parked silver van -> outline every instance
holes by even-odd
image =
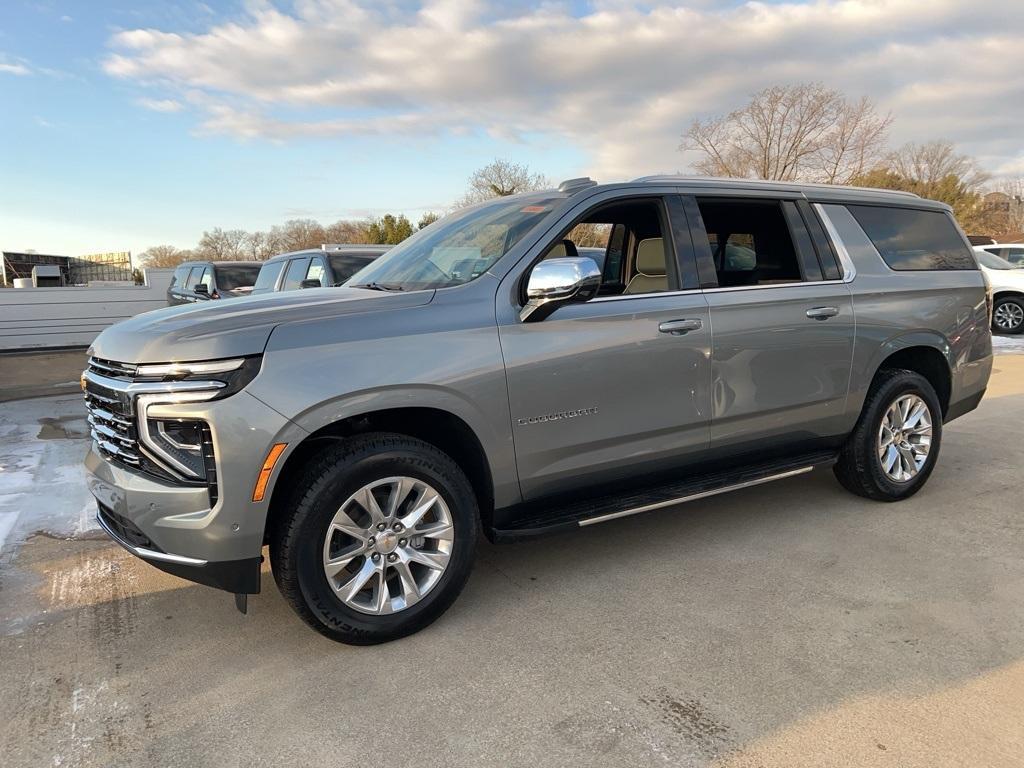
[[[578,178],[551,190],[500,198],[452,214],[397,246],[333,291],[293,291],[150,313],[116,324],[97,337],[83,381],[94,443],[85,461],[101,524],[114,539],[158,568],[235,593],[240,607],[259,589],[263,546],[282,594],[308,625],[334,640],[362,645],[395,639],[426,626],[452,605],[470,574],[479,530],[498,543],[588,526],[831,467],[845,489],[873,500],[895,502],[919,492],[938,464],[944,424],[974,409],[985,393],[992,365],[991,297],[971,249],[947,206],[904,193],[814,185],[659,176],[606,186]],[[600,265],[578,248],[583,241],[602,248]],[[603,572],[630,567],[612,558]]]

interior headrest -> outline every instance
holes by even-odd
[[[639,241],[636,258],[636,268],[637,272],[646,276],[658,277],[667,275],[665,252],[662,238],[649,238]]]

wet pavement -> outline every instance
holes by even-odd
[[[36,401],[41,409],[0,421],[6,451],[0,460],[0,510],[18,514],[0,556],[0,763],[6,768],[26,766],[346,766],[374,762],[394,766],[716,766],[732,768],[823,766],[1020,766],[1024,740],[1024,524],[1021,501],[1024,356],[1000,355],[988,397],[977,411],[947,426],[938,468],[923,492],[899,505],[876,504],[846,494],[826,471],[529,543],[496,547],[482,542],[476,570],[457,604],[430,629],[402,641],[368,649],[336,645],[309,630],[283,603],[268,571],[246,617],[235,612],[230,596],[164,575],[85,529],[75,469],[84,449],[77,398]]]

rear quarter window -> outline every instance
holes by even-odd
[[[906,271],[937,270],[972,270],[977,268],[973,255],[956,228],[950,216],[944,212],[866,205],[846,205],[848,209],[871,241],[887,265],[893,270]]]

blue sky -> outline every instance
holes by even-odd
[[[262,229],[296,216],[329,221],[397,211],[416,217],[425,210],[443,210],[462,194],[471,171],[498,157],[521,162],[555,180],[585,173],[603,180],[688,169],[689,159],[678,151],[679,135],[693,118],[729,110],[766,85],[815,79],[855,96],[868,95],[893,114],[892,142],[948,138],[1000,177],[1024,175],[1024,76],[1016,66],[1024,23],[1017,2],[933,0],[926,18],[912,0],[781,3],[545,2],[309,0],[239,3],[3,0],[0,15],[0,249],[71,253],[144,248],[163,243],[190,248],[211,227]]]

